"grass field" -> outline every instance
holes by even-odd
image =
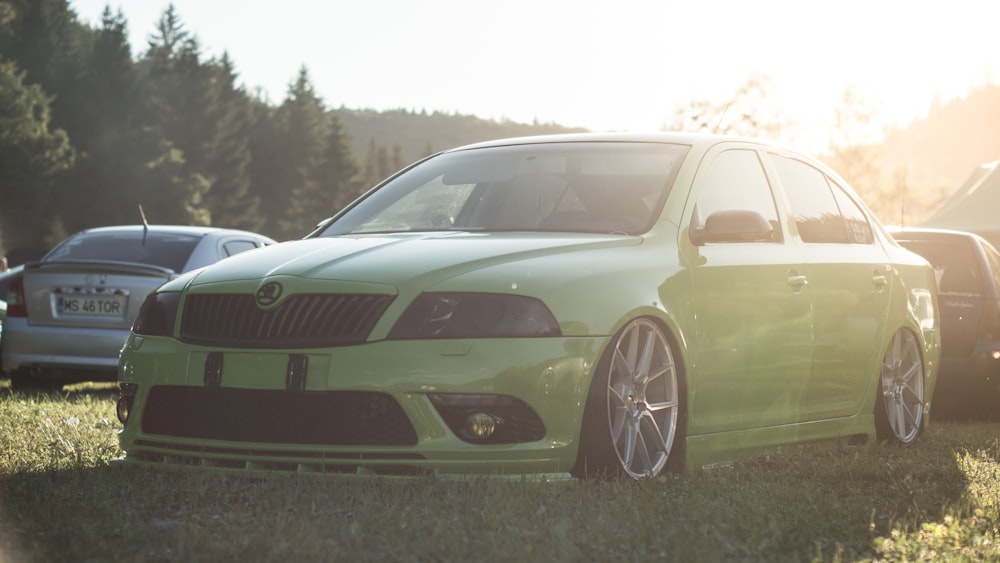
[[[123,454],[117,446],[114,392],[110,386],[80,386],[49,394],[17,394],[0,383],[0,562],[95,561],[552,561],[941,561],[1000,560],[1000,423],[935,423],[912,448],[881,447],[829,450],[793,448],[727,466],[643,482],[591,481],[560,484],[477,479],[463,481],[281,478],[260,480],[193,473],[171,473],[125,468],[113,462]]]

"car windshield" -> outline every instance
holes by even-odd
[[[140,263],[167,268],[175,272],[182,272],[190,256],[200,240],[199,236],[174,233],[158,233],[152,231],[145,235],[142,231],[124,232],[81,233],[69,238],[44,256],[43,261],[70,260],[110,261]]]
[[[689,147],[675,144],[623,142],[562,142],[518,145],[462,150],[441,154],[419,163],[368,195],[325,228],[317,236],[335,236],[347,234],[446,230],[511,231],[613,232],[639,234],[649,228],[663,204],[678,168]]]

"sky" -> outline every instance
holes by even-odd
[[[724,105],[742,85],[755,76],[768,79],[768,101],[793,123],[784,141],[820,152],[829,139],[836,108],[850,87],[878,117],[880,126],[905,125],[924,116],[933,103],[964,97],[970,89],[1000,81],[1000,49],[994,40],[1000,4],[992,0],[751,0],[506,0],[502,2],[459,0],[175,0],[171,1],[186,30],[198,39],[205,59],[228,53],[244,86],[280,104],[303,65],[307,69],[315,90],[329,108],[435,111],[530,123],[535,121],[602,131],[659,131],[678,109],[697,99]],[[81,21],[97,26],[105,6],[122,11],[128,23],[133,55],[142,54],[170,0],[69,0]]]

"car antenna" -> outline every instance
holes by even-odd
[[[900,204],[900,227],[905,229],[905,214],[906,192],[906,188],[905,175],[904,179],[900,187],[901,191]]]
[[[719,116],[718,121],[712,131],[712,133],[718,133],[719,129],[721,128],[724,117],[727,112],[731,102],[727,102]]]
[[[138,209],[143,226],[143,245],[145,245],[148,232],[149,228],[149,225],[143,209],[141,204],[139,204]]]

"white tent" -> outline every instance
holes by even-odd
[[[979,166],[952,196],[936,211],[927,219],[921,223],[921,227],[961,230],[976,233],[990,241],[995,246],[1000,248],[1000,167],[997,161]]]

